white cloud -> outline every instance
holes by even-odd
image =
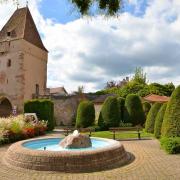
[[[101,17],[97,17],[90,20],[88,19],[80,19],[64,24],[57,23],[50,19],[46,19],[39,13],[38,6],[41,1],[32,0],[30,4],[30,9],[40,32],[43,36],[43,40],[49,52],[48,75],[48,86],[55,86],[64,85],[68,91],[76,90],[78,85],[85,85],[87,91],[95,90],[98,88],[103,87],[108,80],[121,78],[131,74],[137,65],[144,68],[148,75],[151,82],[156,81],[164,83],[171,81],[177,84],[180,84],[180,75],[179,71],[180,65],[180,51],[180,4],[179,0],[150,0],[144,16],[140,17],[136,17],[128,13],[124,13],[118,18],[105,19]],[[0,5],[0,9],[5,8],[0,13],[3,20],[0,20],[0,27],[7,20],[14,9],[7,5]]]

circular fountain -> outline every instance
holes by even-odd
[[[75,131],[74,133],[70,135],[65,138],[45,138],[29,140],[21,141],[14,144],[10,146],[4,158],[4,163],[9,166],[13,166],[23,168],[35,170],[48,171],[73,172],[83,172],[98,171],[121,166],[127,163],[130,159],[129,155],[125,150],[122,144],[118,141],[108,139],[100,138],[90,138]],[[83,145],[84,141],[86,145]]]

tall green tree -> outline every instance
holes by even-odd
[[[167,103],[164,103],[161,107],[156,117],[155,122],[154,130],[154,134],[156,138],[160,138],[161,134],[161,130],[164,117],[165,111],[166,111]]]
[[[154,133],[154,126],[156,117],[160,109],[162,104],[160,103],[157,103],[153,104],[153,105],[150,110],[147,116],[146,122],[145,125],[145,131],[149,133]]]
[[[143,108],[145,115],[146,119],[147,117],[147,116],[149,112],[149,111],[151,108],[151,104],[148,102],[143,102]]]
[[[124,116],[124,108],[125,102],[125,98],[119,97],[118,96],[117,100],[119,108],[119,110],[120,116],[119,114],[120,119],[120,123],[123,122]]]
[[[126,112],[124,113],[127,113],[124,119],[125,122],[127,123],[131,123],[135,126],[136,125],[143,125],[145,121],[145,117],[141,101],[139,96],[134,94],[130,94],[126,97],[125,104]]]
[[[132,81],[133,81],[140,84],[146,84],[147,79],[146,74],[147,73],[144,73],[143,69],[140,67],[136,67],[134,77],[133,75]]]
[[[115,97],[108,97],[103,104],[99,117],[98,121],[98,125],[103,129],[105,129],[111,127],[115,127],[119,126],[120,120],[120,115],[118,101],[117,103],[117,98]]]
[[[76,127],[79,128],[85,128],[89,126],[92,126],[94,124],[95,120],[95,111],[94,104],[92,102],[88,101],[84,101],[80,102],[80,103],[78,107],[76,121]]]
[[[169,137],[171,137],[180,136],[180,86],[178,86],[174,91],[172,94],[170,101],[169,101],[166,109],[162,126],[162,132],[161,130],[162,136]]]

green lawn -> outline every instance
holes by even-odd
[[[138,138],[138,135],[137,134],[133,134],[133,130],[132,132],[126,131],[128,132],[117,132],[116,135],[116,139],[125,139]],[[92,132],[92,137],[97,137],[108,138],[112,139],[113,137],[112,132],[108,131],[100,131],[98,132]],[[141,135],[142,139],[144,137],[148,138],[146,137],[153,137],[153,134],[147,133],[143,131],[142,130]]]

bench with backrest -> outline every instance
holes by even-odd
[[[92,128],[73,128],[67,127],[69,128],[63,128],[63,131],[62,131],[65,136],[67,136],[73,132],[75,130],[77,130],[81,133],[89,133],[89,137],[91,137],[92,133],[92,132],[96,131]]]
[[[76,128],[68,127],[64,128],[63,128],[61,132],[66,136],[67,136],[73,132]]]
[[[89,133],[89,137],[91,137],[93,131],[94,132],[95,132],[94,128],[79,128],[78,131],[82,133]]]
[[[142,127],[138,127],[140,126],[136,127],[124,127],[110,128],[109,131],[113,133],[113,138],[115,141],[116,137],[116,133],[123,132],[124,133],[128,133],[137,134],[138,135],[138,139],[141,139],[141,135]]]

